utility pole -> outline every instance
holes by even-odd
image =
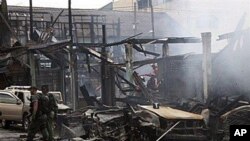
[[[203,76],[203,101],[206,102],[210,92],[211,92],[211,32],[204,32],[206,33],[201,33],[202,38],[203,52],[203,60],[202,64]]]
[[[155,38],[155,34],[154,23],[154,11],[153,7],[152,0],[149,0],[150,7],[151,13],[151,18],[152,32],[152,38],[154,39]]]
[[[36,79],[35,64],[35,59],[34,55],[31,51],[28,53],[29,57],[28,55],[29,59],[30,71],[31,81],[31,85],[36,86]],[[33,9],[32,0],[28,1],[30,2],[29,12],[30,16],[30,39],[32,42],[33,38]]]
[[[33,11],[32,0],[30,0],[30,5],[29,9],[30,15],[30,38],[32,41],[33,37]]]
[[[133,27],[134,31],[134,35],[136,35],[137,31],[137,15],[136,11],[137,13],[136,8],[136,2],[134,2],[134,23]]]
[[[152,32],[152,38],[155,39],[155,34],[154,21],[154,11],[153,7],[152,0],[149,0],[150,7],[151,13],[151,18]],[[154,53],[155,49],[155,45],[153,45],[153,48],[152,50]]]
[[[70,76],[70,87],[72,98],[72,103],[73,109],[75,112],[76,108],[76,99],[75,84],[75,71],[74,67],[75,65],[74,54],[72,45],[70,45],[70,49],[69,58],[70,62],[69,66],[70,74],[71,78]],[[71,0],[68,0],[68,10],[69,18],[68,16],[69,20],[69,36],[70,34],[71,43],[73,43],[72,25],[72,20],[71,5]]]

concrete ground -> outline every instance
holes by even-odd
[[[0,141],[26,141],[27,133],[28,132],[23,131],[21,127],[21,125],[13,125],[9,128],[8,129],[4,129],[0,123]],[[86,141],[80,138],[71,138],[70,141]],[[36,141],[41,141],[38,139],[42,136],[39,134],[37,134],[35,139],[33,140]],[[69,139],[65,139],[63,140],[58,139],[57,141],[69,141]]]
[[[1,125],[0,123],[0,141],[20,141],[20,136],[23,136],[27,134],[23,131],[22,131],[21,127],[17,126],[13,126],[8,129],[4,129]]]
[[[26,132],[22,130],[21,125],[10,125],[12,126],[7,129],[4,129],[0,123],[0,141],[26,141],[27,132],[26,134]],[[39,137],[39,135],[36,136]]]

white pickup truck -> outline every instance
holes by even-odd
[[[17,98],[16,99],[13,105],[17,108],[15,108],[15,114],[18,114],[13,118],[3,117],[4,113],[2,111],[8,110],[8,106],[2,107],[4,106],[0,106],[0,120],[2,119],[2,124],[6,127],[7,127],[13,122],[22,123],[24,130],[27,130],[29,122],[28,118],[26,117],[29,115],[30,103],[30,97],[31,95],[29,90],[30,86],[9,86],[11,87],[7,87],[2,91],[10,93],[10,96],[11,94],[13,98]],[[58,114],[62,114],[64,115],[68,113],[71,109],[70,107],[64,104],[63,105],[63,100],[62,95],[60,91],[49,91],[49,93],[53,94],[56,100],[57,100],[58,110]],[[41,91],[37,91],[37,93],[41,93]],[[0,103],[1,105],[3,104],[1,103]],[[2,113],[2,117],[1,115]]]
[[[59,91],[49,91],[49,93],[53,94],[55,98],[57,101],[58,109],[58,113],[64,113],[69,111],[70,110],[72,109],[68,106],[64,104],[63,103],[62,93]],[[22,91],[26,91],[31,87],[29,86],[9,86],[11,87],[6,87],[6,90],[19,91],[17,90]],[[29,100],[24,102],[26,106],[27,105],[30,105],[30,101]],[[25,97],[23,99],[25,99],[26,101],[27,97],[30,98],[30,92],[29,95],[25,95]],[[37,91],[37,93],[41,93],[41,91]],[[15,94],[19,97],[16,92]],[[21,99],[22,101],[22,98],[20,98]]]
[[[29,105],[30,101],[29,103],[30,92],[26,90],[0,90],[0,120],[2,124],[3,127],[7,128],[13,123],[22,123],[23,129],[26,130],[27,130],[28,126],[28,120],[27,115],[28,117],[30,107]]]

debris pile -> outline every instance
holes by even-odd
[[[82,139],[89,140],[105,140],[124,141],[128,140],[145,141],[165,139],[172,140],[203,140],[203,141],[207,139],[207,129],[202,116],[198,114],[194,114],[192,113],[163,106],[157,107],[160,109],[154,109],[152,105],[144,106],[140,105],[136,106],[132,106],[128,104],[128,106],[124,107],[109,107],[101,108],[93,107],[86,109],[82,114],[78,113],[78,118],[81,117],[81,120],[76,120],[76,116],[68,115],[68,120],[71,124],[68,124],[68,132],[70,132],[74,135],[70,137],[80,136]],[[72,124],[72,118],[76,122],[78,122],[77,126]],[[81,130],[81,134],[78,134],[79,130]]]

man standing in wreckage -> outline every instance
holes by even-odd
[[[32,85],[29,89],[31,94],[31,99],[30,97],[31,102],[30,107],[31,118],[31,122],[28,129],[27,141],[33,141],[33,139],[38,131],[40,130],[43,136],[43,140],[46,141],[48,141],[48,137],[49,137],[46,126],[47,118],[47,116],[46,111],[47,113],[46,106],[46,99],[41,95],[43,94],[37,94],[37,88],[33,86]]]
[[[55,121],[57,117],[57,113],[58,109],[57,103],[55,97],[54,98],[53,94],[49,94],[49,89],[48,85],[44,85],[41,87],[42,93],[43,95],[48,98],[48,103],[47,108],[48,106],[48,111],[47,113],[48,119],[46,123],[47,130],[49,135],[48,141],[53,141],[54,139],[54,129]]]

